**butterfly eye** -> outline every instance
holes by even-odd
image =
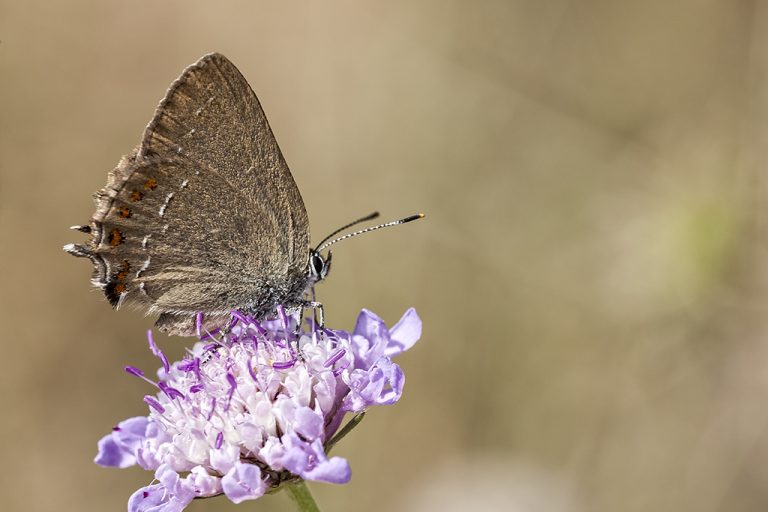
[[[321,256],[317,253],[313,253],[311,256],[310,261],[312,269],[312,273],[317,276],[322,276],[325,264]]]

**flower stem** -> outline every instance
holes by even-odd
[[[357,414],[334,436],[331,440],[326,443],[325,448],[325,452],[327,453],[343,438],[348,434],[361,422],[365,415],[365,411]]]
[[[297,509],[301,512],[321,512],[304,481],[300,481],[297,483],[288,485],[286,488],[292,500],[297,505]]]

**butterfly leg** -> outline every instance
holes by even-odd
[[[304,319],[304,304],[300,304],[297,306],[293,306],[286,309],[286,313],[290,319],[295,313],[298,313],[297,320],[296,324],[293,331],[294,337],[297,341],[300,337],[302,328],[302,324]]]
[[[313,317],[315,324],[315,329],[324,330],[324,309],[322,303],[314,300],[310,301],[309,300],[302,303],[302,307],[311,307],[313,310]]]

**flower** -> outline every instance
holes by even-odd
[[[421,321],[413,308],[408,310],[391,330],[372,312],[362,309],[353,332],[325,329],[299,330],[298,319],[278,308],[279,318],[261,322],[235,311],[227,334],[204,335],[183,360],[170,364],[148,332],[151,351],[163,362],[155,382],[137,368],[128,366],[125,371],[154,385],[158,392],[144,397],[150,414],[125,420],[99,441],[95,462],[103,466],[123,468],[136,464],[154,472],[155,482],[136,491],[129,499],[128,510],[136,512],[179,512],[195,498],[224,494],[235,503],[256,498],[288,481],[310,480],[340,484],[348,482],[352,474],[346,459],[326,456],[346,413],[361,413],[371,406],[395,404],[403,392],[404,374],[390,358],[410,348],[421,336]]]

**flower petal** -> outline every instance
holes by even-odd
[[[302,474],[303,478],[310,480],[336,484],[346,484],[351,478],[351,469],[347,460],[340,457],[333,457],[319,464],[313,469]]]
[[[191,471],[187,479],[191,481],[196,496],[212,496],[222,492],[221,478],[209,474],[203,466],[195,466]]]
[[[323,432],[323,418],[313,410],[308,407],[301,407],[296,410],[294,414],[294,430],[301,435],[310,440],[313,440],[321,436]]]
[[[378,315],[366,309],[362,309],[358,316],[353,334],[365,337],[367,339],[375,342],[382,337],[388,337],[388,331],[384,322]]]
[[[369,370],[355,370],[349,373],[348,382],[351,392],[343,399],[342,410],[353,412],[360,412],[373,405],[389,405],[398,401],[402,394],[404,383],[404,373],[399,366],[388,359],[381,359]]]
[[[210,466],[215,470],[222,474],[228,473],[240,458],[240,452],[239,447],[229,443],[226,443],[218,449],[214,449],[210,450]]]
[[[145,512],[162,510],[164,501],[165,490],[163,484],[153,484],[139,489],[132,494],[128,502],[128,512]]]
[[[99,440],[98,445],[98,453],[94,460],[95,463],[104,467],[113,467],[124,468],[132,466],[136,463],[136,457],[132,454],[124,450],[114,439],[111,433]]]
[[[351,471],[346,460],[339,457],[334,457],[329,460],[325,454],[322,442],[318,439],[310,443],[303,440],[291,431],[283,436],[279,447],[270,452],[274,462],[305,479],[339,484],[348,482],[351,476]]]
[[[148,421],[146,428],[146,434],[140,445],[136,449],[135,453],[138,465],[146,470],[155,470],[161,465],[166,454],[172,451],[171,437],[154,421]]]
[[[386,356],[391,357],[409,349],[420,339],[422,332],[422,322],[414,308],[410,308],[404,314],[394,327],[389,332],[390,338],[390,342],[385,351]]]
[[[221,480],[222,489],[227,497],[236,504],[246,500],[259,498],[263,495],[267,488],[267,483],[262,478],[261,472],[258,466],[237,462],[234,466]]]
[[[192,497],[180,497],[169,493],[163,484],[154,484],[139,489],[129,498],[128,505],[128,512],[180,512],[192,501]]]
[[[94,461],[97,464],[106,467],[113,467],[124,468],[136,464],[136,451],[144,440],[148,421],[148,417],[133,417],[119,423],[110,434],[102,438],[98,443],[98,453]]]

